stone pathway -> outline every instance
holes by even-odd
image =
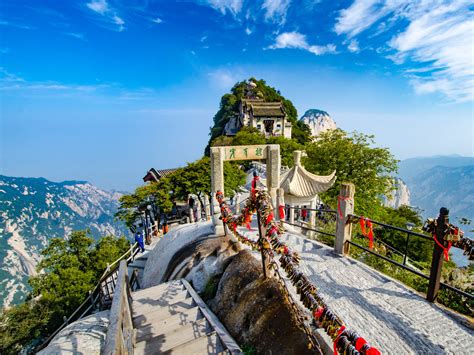
[[[466,326],[459,320],[437,305],[428,302],[418,294],[402,284],[374,270],[362,263],[333,253],[333,249],[320,243],[306,239],[294,231],[283,235],[281,239],[301,255],[301,271],[306,274],[318,289],[327,303],[345,322],[347,327],[356,331],[370,343],[385,354],[474,354],[474,330]],[[248,236],[256,239],[256,230],[251,232],[243,228],[239,231]]]

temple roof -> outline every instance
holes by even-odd
[[[165,169],[157,170],[153,168],[151,168],[147,173],[143,179],[145,182],[154,181],[158,181],[163,177],[169,175],[175,171],[179,169],[178,168],[170,169]]]
[[[244,106],[244,111],[251,110],[254,117],[284,117],[285,113],[281,102],[266,102],[260,99],[241,99]]]
[[[302,151],[294,151],[295,164],[293,168],[284,173],[281,177],[280,182],[280,186],[284,191],[285,195],[292,195],[296,197],[314,197],[318,194],[326,191],[333,186],[336,179],[336,171],[329,175],[325,176],[321,176],[315,175],[309,172],[302,166],[300,160]]]

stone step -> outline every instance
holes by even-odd
[[[162,353],[183,344],[199,338],[204,337],[207,343],[207,336],[215,333],[214,331],[205,318],[195,321],[183,327],[178,328],[165,334],[159,334],[155,335],[151,334],[142,341],[137,341],[134,352],[138,354],[143,352],[144,354],[157,353]]]
[[[224,348],[222,344],[217,335],[214,333],[212,334],[208,334],[207,336],[196,339],[180,345],[164,352],[161,354],[191,355],[189,354],[230,354],[230,352]]]
[[[143,324],[141,328],[136,329],[136,338],[137,342],[145,339],[150,337],[150,335],[155,335],[164,334],[175,330],[182,327],[195,323],[195,322],[204,318],[201,311],[200,311],[199,307],[195,307],[188,310],[179,313],[169,317],[162,319],[147,319],[147,324]]]
[[[168,283],[162,284],[148,288],[139,290],[133,292],[132,297],[133,299],[137,299],[141,297],[145,294],[148,293],[156,295],[159,295],[163,293],[177,293],[183,290],[185,290],[185,287],[180,280],[176,280]]]
[[[174,290],[157,295],[152,289],[142,289],[144,290],[137,291],[141,293],[138,295],[133,294],[133,304],[140,307],[149,305],[160,306],[167,306],[184,300],[191,297],[189,293],[186,289],[182,290]]]
[[[133,312],[133,319],[134,323],[137,328],[149,319],[164,319],[177,314],[188,310],[195,307],[197,303],[190,297],[174,303],[170,304],[163,303],[167,301],[153,301],[155,300],[146,301],[149,303],[137,303],[134,301],[132,306]]]

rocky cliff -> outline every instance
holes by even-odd
[[[390,207],[396,209],[404,205],[410,206],[410,191],[408,187],[402,179],[396,177],[394,184],[394,190],[391,195],[387,197],[385,195],[382,199],[385,206]]]
[[[317,137],[320,133],[325,131],[335,129],[337,128],[336,123],[330,116],[326,111],[315,109],[311,109],[306,111],[304,115],[299,119],[309,126],[311,130],[313,137]]]
[[[66,237],[72,230],[89,229],[93,236],[97,237],[110,234],[122,235],[128,232],[122,223],[114,221],[114,214],[118,205],[119,193],[104,191],[86,182],[76,181],[67,181],[59,183],[52,182],[42,178],[21,178],[0,176],[0,292],[1,306],[6,306],[13,303],[19,303],[24,297],[28,290],[27,281],[28,277],[36,273],[35,268],[40,256],[41,251],[52,237]]]

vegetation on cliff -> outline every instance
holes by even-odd
[[[63,317],[69,317],[88,295],[88,291],[93,288],[106,268],[107,264],[117,259],[130,248],[128,240],[124,237],[106,236],[95,242],[88,231],[74,231],[68,239],[58,238],[51,239],[50,244],[41,253],[43,258],[37,267],[39,274],[29,279],[32,290],[25,303],[3,310],[0,315],[0,354],[17,354],[23,349],[36,345],[60,326],[63,322]]]

